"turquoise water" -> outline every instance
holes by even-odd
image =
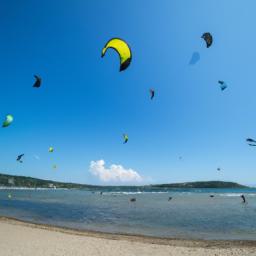
[[[101,196],[100,191],[68,190],[12,190],[0,189],[0,216],[16,217],[21,220],[72,228],[79,229],[109,232],[114,233],[123,233],[162,237],[170,237],[192,239],[222,239],[256,240],[256,189],[204,189],[148,191],[144,192],[135,190],[123,191],[105,191]],[[240,195],[244,194],[249,203],[243,205]],[[131,197],[136,197],[136,202],[130,202]],[[13,196],[10,200],[8,197],[9,193]],[[210,198],[211,193],[214,197]],[[169,196],[172,200],[168,201]]]

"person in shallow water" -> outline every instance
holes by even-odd
[[[172,197],[170,197],[169,196],[168,201],[171,201],[172,199]]]
[[[131,197],[130,202],[136,202],[136,198],[132,198]]]
[[[246,203],[246,200],[244,195],[241,195],[241,197],[243,201],[243,203]]]

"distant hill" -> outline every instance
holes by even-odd
[[[17,187],[38,188],[55,188],[53,187],[60,188],[65,188],[72,189],[70,188],[78,189],[94,187],[96,186],[93,186],[81,184],[70,183],[58,182],[50,180],[46,180],[29,177],[21,176],[8,175],[4,174],[0,174],[0,186],[9,187]]]
[[[156,185],[152,185],[153,187],[166,188],[244,188],[248,187],[237,183],[232,182],[214,181],[201,181],[199,182],[194,182],[178,183],[166,184]]]
[[[50,180],[46,180],[29,177],[21,176],[17,176],[4,174],[0,174],[0,187],[15,187],[38,188],[56,188],[79,189],[101,189],[99,190],[111,189],[116,190],[124,188],[124,187],[129,190],[142,190],[155,189],[153,190],[162,189],[177,189],[206,188],[246,188],[246,186],[241,185],[237,183],[232,182],[214,181],[192,182],[183,183],[163,184],[156,185],[138,186],[99,186],[83,184],[72,183],[58,182]]]

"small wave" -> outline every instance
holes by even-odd
[[[45,190],[49,191],[56,190],[67,190],[69,189],[63,188],[36,188],[20,187],[0,187],[0,190]]]
[[[143,191],[132,192],[128,192],[122,191],[124,192],[104,192],[105,195],[109,194],[110,195],[129,195],[144,194],[164,194],[169,193],[165,191],[159,192],[151,191],[153,192],[145,191],[141,192]]]
[[[243,194],[247,196],[251,196],[252,197],[256,196],[256,193],[222,193],[224,194],[219,194],[219,196],[226,197],[239,197]]]
[[[196,192],[173,192],[176,193],[178,195],[195,195],[198,193]]]

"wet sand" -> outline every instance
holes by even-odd
[[[226,255],[238,256],[256,255],[256,241],[215,241],[193,240],[165,239],[137,236],[117,234],[116,235],[103,233],[99,232],[83,231],[61,228],[45,225],[41,225],[19,221],[14,219],[1,217],[0,220],[0,255],[7,256],[45,256],[80,256],[84,255],[91,256],[131,256],[138,255],[142,256],[146,255],[177,256],[213,256]]]

